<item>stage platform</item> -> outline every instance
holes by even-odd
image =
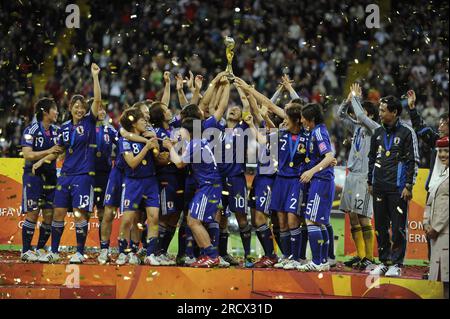
[[[340,264],[330,272],[318,273],[302,273],[295,270],[291,271],[268,269],[246,269],[240,268],[218,269],[196,269],[185,267],[173,267],[97,265],[93,256],[85,265],[69,265],[66,258],[62,264],[50,264],[24,263],[19,261],[18,252],[4,252],[0,253],[0,299],[28,298],[33,299],[101,299],[134,298],[171,299],[244,299],[248,298],[261,299],[271,298],[280,299],[290,299],[383,298],[418,299],[443,298],[443,283],[423,280],[422,276],[426,269],[422,267],[405,267],[403,278],[372,278],[364,273],[345,268]]]

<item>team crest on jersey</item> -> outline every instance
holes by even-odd
[[[76,129],[76,130],[79,135],[83,135],[84,133],[84,127],[82,126],[78,126]]]
[[[401,140],[400,137],[395,137],[394,140],[394,144],[397,145],[399,144]]]
[[[109,135],[104,135],[104,139],[106,143],[109,143],[110,142],[110,138]]]
[[[128,207],[130,204],[130,200],[126,199],[125,198],[123,205],[124,203],[124,207]]]

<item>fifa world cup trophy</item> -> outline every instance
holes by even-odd
[[[234,39],[228,36],[226,36],[224,40],[224,43],[226,47],[226,52],[227,64],[226,71],[229,73],[228,77],[231,81],[234,77],[232,67],[232,62],[234,55],[234,51],[235,43]]]

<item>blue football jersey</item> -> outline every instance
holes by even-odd
[[[276,136],[276,134],[270,133],[267,129],[265,134],[267,141],[265,144],[259,143],[257,145],[257,162],[256,175],[265,175],[272,176],[276,174],[277,169],[274,164],[275,164],[275,157],[278,153],[278,149],[272,149],[270,142],[270,138],[273,136]],[[266,127],[265,121],[261,122],[261,127],[264,128]]]
[[[221,183],[221,177],[218,166],[208,142],[206,139],[192,139],[188,144],[182,156],[182,162],[190,164],[192,174],[197,183],[199,187],[206,184],[212,184]]]
[[[97,144],[96,152],[95,167],[96,171],[107,172],[111,171],[112,163],[112,153],[113,145],[118,145],[118,132],[110,125],[106,125],[102,123],[96,127],[96,146]]]
[[[91,173],[92,175],[95,171],[96,136],[96,119],[92,113],[88,112],[77,125],[73,125],[72,120],[67,121],[61,126],[59,144],[66,149],[64,162],[61,170],[61,174],[70,175],[75,175]]]
[[[48,130],[45,130],[41,122],[34,121],[28,126],[27,126],[23,132],[21,140],[21,147],[30,147],[34,152],[44,151],[49,149],[58,143],[59,128],[54,125],[50,125]],[[44,163],[39,169],[37,173],[38,175],[43,174],[55,174],[56,170],[56,159],[50,163]],[[25,160],[24,172],[28,173],[32,171],[32,165],[37,161],[33,161]]]
[[[325,154],[330,152],[334,153],[331,144],[328,132],[325,124],[318,124],[311,132],[310,141],[308,142],[307,149],[307,157],[310,159],[309,168],[311,168],[315,166],[323,160]],[[334,168],[330,166],[326,168],[321,170],[313,176],[315,177],[313,178],[330,179],[334,178]]]
[[[171,163],[169,165],[159,166],[156,167],[157,173],[158,175],[171,174],[177,174],[183,172],[177,168],[175,164]],[[157,137],[161,139],[170,138],[174,128],[170,126],[168,130],[162,127],[160,128],[154,128]],[[169,152],[169,150],[168,150],[162,146],[162,141],[159,141],[160,151],[161,152]]]
[[[133,169],[128,165],[124,159],[125,169],[124,173],[126,177],[141,178],[149,177],[155,175],[155,167],[153,157],[153,151],[148,151],[144,159],[137,167]],[[119,152],[122,156],[128,152],[132,152],[134,156],[140,153],[145,146],[144,143],[133,142],[128,140],[124,138],[119,138]]]
[[[250,126],[242,120],[241,122],[237,123],[234,128],[227,128],[225,123],[219,123],[218,127],[222,130],[221,137],[222,161],[219,165],[220,172],[223,177],[227,177],[236,176],[245,173],[245,164],[248,142],[248,138],[244,135],[244,131]]]
[[[305,146],[307,142],[308,138],[307,133],[303,128],[298,134],[293,134],[286,130],[280,130],[278,134],[279,134],[278,146],[278,170],[277,175],[285,177],[300,177],[300,167],[305,158],[306,150]]]

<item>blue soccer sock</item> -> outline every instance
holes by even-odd
[[[328,234],[329,241],[328,256],[331,259],[335,259],[334,246],[334,233],[333,228],[331,224],[327,224],[326,227]]]
[[[321,251],[322,245],[321,245],[323,241],[322,232],[320,226],[312,225],[308,225],[308,237],[311,249],[312,256],[312,260],[316,265],[320,265],[321,263]]]
[[[293,260],[298,261],[299,257],[301,242],[301,231],[299,226],[298,228],[290,229],[290,239],[292,258]]]
[[[194,238],[191,230],[189,226],[186,226],[185,233],[186,231],[186,248],[185,253],[187,257],[193,258],[194,256]]]
[[[285,258],[288,258],[291,254],[290,234],[290,232],[288,231],[281,231],[280,234],[280,241],[281,245],[280,248]]]
[[[75,223],[76,234],[77,248],[77,252],[83,255],[88,232],[88,223],[85,219],[83,221]]]
[[[321,261],[322,263],[326,263],[328,260],[329,241],[327,228],[323,225],[321,226],[322,236],[323,240],[321,250]]]
[[[136,253],[137,253],[137,252],[139,248],[139,242],[135,242],[132,240],[130,240],[130,244],[129,244],[131,251],[131,252]]]
[[[128,242],[127,240],[123,238],[119,238],[118,241],[119,249],[119,253],[123,253],[126,254],[126,250],[128,249]]]
[[[185,221],[183,220],[179,228],[178,233],[178,256],[184,256],[186,253],[186,228],[187,226]]]
[[[173,238],[176,230],[176,227],[174,227],[169,225],[167,226],[166,227],[166,232],[165,236],[161,245],[161,252],[163,253],[167,253],[168,249]]]
[[[272,233],[268,225],[267,224],[263,224],[256,229],[256,234],[264,250],[265,256],[272,257],[276,254],[274,254],[274,249]]]
[[[32,249],[31,244],[34,235],[36,224],[36,223],[26,220],[24,221],[22,228],[22,237],[23,247],[22,252],[24,253]]]
[[[166,234],[166,230],[167,230],[165,226],[160,224],[158,226],[158,245],[156,249],[157,254],[159,254],[163,252],[163,248],[162,247]]]
[[[301,259],[306,260],[306,254],[308,239],[308,229],[306,225],[302,225],[300,228],[301,236],[300,250],[299,257]]]
[[[100,244],[100,248],[103,249],[109,249],[110,245],[110,240],[106,240],[108,241],[101,241]]]
[[[48,239],[50,238],[51,232],[52,229],[51,224],[48,224],[42,223],[39,230],[39,237],[37,247],[37,249],[43,249],[47,243]]]
[[[225,230],[220,229],[219,246],[219,255],[222,256],[226,256],[228,253],[228,243],[229,233]]]
[[[59,247],[61,239],[64,229],[64,221],[52,221],[51,240],[51,249],[52,253],[56,253],[56,255],[59,251]]]
[[[210,257],[211,258],[217,258],[218,256],[218,252],[216,248],[211,245],[210,246],[205,248],[204,250],[204,254]]]
[[[281,240],[280,231],[279,227],[273,227],[272,231],[273,233],[273,235],[275,239],[275,241],[278,247],[281,251],[283,254],[281,246]]]
[[[244,250],[244,257],[246,257],[250,255],[251,249],[251,232],[252,228],[250,224],[247,224],[245,227],[241,228],[240,229],[240,235],[242,242]]]
[[[144,226],[144,228],[141,235],[141,241],[143,248],[147,249],[147,240],[148,228],[146,223]]]
[[[207,225],[207,230],[210,237],[211,243],[212,246],[217,250],[218,250],[219,242],[219,233],[220,235],[219,224],[216,222],[212,222]]]
[[[156,249],[158,245],[158,237],[150,237],[147,242],[147,256],[149,256],[156,253]]]

